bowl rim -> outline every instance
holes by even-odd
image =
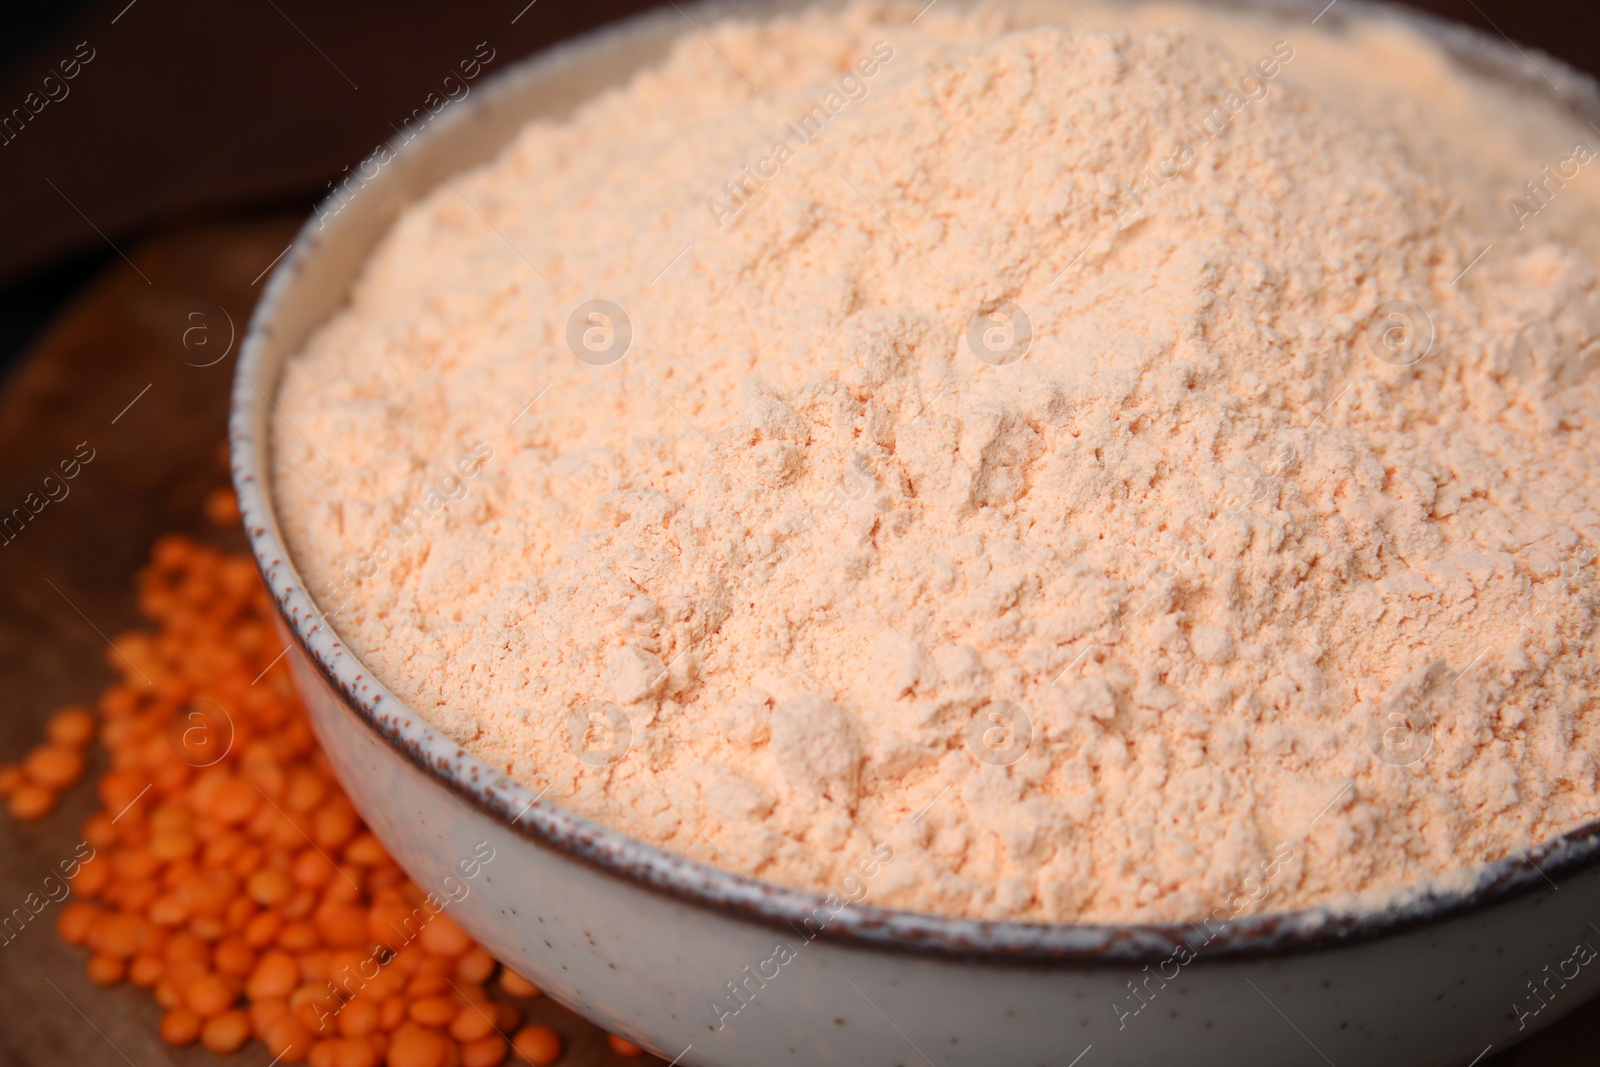
[[[400,756],[449,792],[534,844],[644,890],[737,920],[840,945],[994,965],[1076,967],[1157,963],[1185,946],[1206,960],[1288,955],[1401,934],[1418,926],[1476,912],[1555,885],[1554,878],[1600,865],[1600,818],[1497,861],[1404,887],[1405,896],[1368,911],[1352,903],[1231,915],[1215,931],[1192,922],[1057,923],[953,917],[856,902],[771,883],[673,853],[566,809],[490,766],[439,731],[393,694],[339,637],[307,591],[279,531],[271,486],[269,408],[291,353],[270,354],[281,306],[296,299],[298,280],[325,243],[318,219],[335,194],[317,206],[273,269],[242,342],[231,394],[229,434],[231,472],[249,545],[294,650],[353,713]],[[1229,11],[1303,17],[1318,11],[1335,27],[1371,19],[1397,23],[1430,37],[1463,66],[1590,115],[1600,116],[1600,84],[1553,57],[1422,12],[1361,0],[1323,7],[1321,0],[1194,0]],[[599,28],[528,57],[485,79],[472,96],[447,109],[416,137],[410,153],[426,151],[444,130],[468,122],[497,102],[515,101],[541,78],[557,76],[562,65],[602,59],[607,51],[657,35],[676,36],[673,13],[660,8]],[[749,14],[768,18],[807,5],[783,0],[711,1],[690,9],[708,15]],[[813,931],[806,923],[820,914],[827,918]],[[374,183],[398,178],[381,172]]]

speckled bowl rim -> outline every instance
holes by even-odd
[[[738,920],[789,931],[826,903],[822,895],[757,880],[677,855],[578,815],[500,773],[438,731],[384,686],[321,618],[280,536],[270,489],[267,396],[275,396],[286,354],[266,382],[262,366],[281,302],[294,298],[293,285],[323,244],[314,212],[270,277],[243,341],[232,394],[229,434],[232,472],[246,534],[268,589],[296,646],[352,711],[405,759],[470,804],[531,841],[641,888]],[[1153,963],[1169,956],[1180,943],[1204,948],[1203,960],[1282,955],[1383,937],[1499,905],[1600,862],[1599,818],[1524,853],[1411,887],[1406,900],[1376,909],[1322,907],[1235,917],[1210,939],[1192,923],[1075,924],[977,920],[854,903],[833,917],[816,936],[823,941],[875,950],[1012,966],[1073,966]],[[1430,37],[1469,69],[1553,101],[1582,117],[1600,117],[1600,86],[1548,55],[1418,12],[1354,0],[1341,0],[1320,16],[1331,27],[1366,18],[1401,23]],[[471,97],[441,114],[416,140],[429,143],[449,124],[467,122],[491,101],[517,98],[526,80],[564,64],[600,57],[634,35],[661,32],[677,12],[658,10],[617,23],[531,57],[485,80]],[[1308,19],[1323,8],[1323,0],[1200,0],[1225,9]],[[706,18],[725,11],[774,13],[795,4],[748,2],[696,7]],[[1530,69],[1530,52],[1555,88]]]

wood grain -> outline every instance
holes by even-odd
[[[191,228],[135,245],[76,300],[46,334],[0,394],[0,517],[22,503],[84,441],[96,455],[71,483],[68,497],[49,504],[0,550],[0,762],[14,761],[38,740],[44,716],[58,705],[91,701],[110,676],[105,664],[116,634],[136,625],[131,581],[158,535],[183,530],[243,551],[243,536],[207,527],[202,517],[203,494],[226,479],[221,449],[235,350],[223,355],[229,335],[241,332],[261,288],[256,280],[288,243],[299,218],[270,217]],[[21,1067],[67,1064],[212,1065],[219,1059],[197,1048],[171,1050],[155,1036],[159,1012],[147,993],[126,986],[108,991],[92,986],[83,975],[84,952],[64,946],[54,935],[55,904],[0,950],[0,1066]],[[51,818],[24,826],[0,814],[0,912],[19,904],[79,844],[78,829],[96,805],[88,785],[72,790]],[[1522,1046],[1478,1060],[1479,1067],[1559,1067],[1593,1064],[1600,1017],[1599,998]],[[568,1041],[562,1065],[618,1067],[657,1061],[619,1058],[608,1050],[602,1032],[542,997],[532,1003],[529,1019],[554,1025]],[[242,1067],[265,1067],[269,1058],[260,1045],[226,1059]]]

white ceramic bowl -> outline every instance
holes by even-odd
[[[563,1003],[671,1061],[723,1067],[802,1065],[988,1064],[1019,1067],[1122,1064],[1463,1064],[1545,1026],[1600,988],[1600,968],[1573,963],[1578,945],[1600,931],[1600,824],[1476,871],[1470,886],[1431,891],[1403,907],[1352,918],[1312,911],[1240,917],[1211,932],[1192,925],[1059,925],[959,920],[852,904],[835,914],[825,900],[677,857],[547,803],[449,741],[389,692],[322,621],[280,537],[267,472],[271,405],[284,363],[341,304],[370,250],[406,205],[452,173],[490,159],[529,118],[558,115],[659,57],[689,23],[670,8],[565,45],[493,78],[439,117],[323,225],[314,216],[271,277],[240,354],[231,421],[232,468],[247,531],[292,646],[293,672],[323,747],[358,810],[408,873],[481,943]],[[1552,96],[1513,48],[1459,27],[1346,0],[1323,18],[1405,18],[1482,72]],[[1588,79],[1541,55],[1562,102],[1587,118],[1600,116],[1600,95]],[[1322,3],[1282,0],[1254,5],[1311,17]]]

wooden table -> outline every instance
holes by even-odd
[[[244,550],[242,536],[209,528],[201,515],[204,494],[227,478],[222,446],[237,338],[260,291],[260,276],[292,237],[298,218],[272,217],[195,227],[133,245],[61,315],[0,393],[0,516],[8,513],[85,440],[95,457],[70,484],[70,495],[48,505],[0,550],[0,663],[0,763],[16,760],[39,739],[42,719],[58,705],[90,702],[107,680],[108,637],[137,624],[131,582],[158,534],[182,530]],[[54,935],[51,909],[0,950],[0,1067],[126,1062],[135,1067],[213,1064],[218,1058],[197,1048],[172,1050],[155,1035],[160,1011],[146,992],[126,986],[103,991],[83,976],[83,951],[64,946]],[[0,813],[0,913],[17,906],[79,841],[78,829],[96,806],[91,787],[70,790],[57,813],[39,823],[19,825]],[[1593,1063],[1600,1030],[1599,998],[1524,1045],[1479,1061],[1479,1067],[1557,1067]],[[567,1039],[566,1066],[642,1064],[612,1055],[599,1030],[542,997],[531,1005],[530,1020],[553,1024]],[[255,1043],[229,1062],[265,1067],[270,1057]]]

